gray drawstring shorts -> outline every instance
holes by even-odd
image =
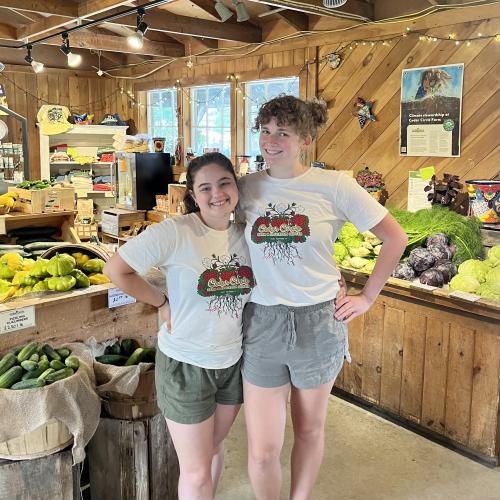
[[[298,389],[310,389],[335,380],[343,365],[344,360],[351,361],[348,348],[347,326],[334,318],[335,306],[333,300],[309,306],[295,307],[282,305],[266,306],[254,303],[247,303],[243,313],[243,353],[242,374],[244,379],[254,385],[268,388],[281,386],[290,383]]]

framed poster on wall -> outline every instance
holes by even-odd
[[[401,90],[400,135],[400,156],[423,156],[460,157],[461,114],[464,64],[458,64],[448,65],[406,69],[402,71]]]

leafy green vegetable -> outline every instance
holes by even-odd
[[[496,245],[492,247],[491,247],[488,252],[488,259],[494,261],[500,261],[500,245]]]
[[[473,259],[468,259],[461,264],[458,268],[458,275],[467,275],[476,278],[479,283],[485,282],[486,278],[486,274],[490,267],[487,266],[481,261]]]
[[[498,267],[491,268],[487,271],[486,276],[486,282],[492,284],[498,285],[500,288],[500,266],[496,266]]]
[[[334,259],[337,265],[339,265],[345,258],[349,256],[347,248],[340,242],[335,242],[334,245]]]
[[[496,301],[500,301],[500,284],[495,284],[486,282],[481,284],[477,289],[475,293],[488,300]]]
[[[475,293],[478,288],[479,288],[480,284],[477,279],[471,276],[458,274],[452,278],[449,284],[451,290],[464,291],[464,292]]]
[[[356,238],[362,242],[363,238],[357,229],[352,223],[348,222],[346,222],[342,227],[339,232],[338,238],[341,242],[345,244],[346,240],[352,238]]]
[[[483,247],[481,237],[481,225],[479,220],[474,217],[464,217],[448,209],[437,206],[433,208],[420,210],[416,212],[410,212],[399,209],[390,209],[391,213],[403,228],[409,237],[407,251],[422,244],[426,238],[436,233],[443,233],[450,237],[452,243],[457,247],[453,259],[457,264],[469,259],[481,258],[483,254]]]

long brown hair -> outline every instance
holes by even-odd
[[[237,179],[232,162],[224,155],[217,152],[212,153],[207,153],[201,156],[194,158],[188,165],[186,177],[186,191],[184,197],[184,213],[187,214],[200,211],[191,195],[194,185],[195,176],[202,168],[210,164],[215,164],[221,167],[232,175],[236,183]]]

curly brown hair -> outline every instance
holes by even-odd
[[[294,127],[298,135],[304,138],[310,136],[314,139],[316,138],[318,129],[325,124],[328,118],[328,113],[326,103],[317,99],[306,101],[290,95],[281,95],[263,104],[259,110],[253,130],[257,132],[260,130],[261,126],[267,124],[273,117],[277,119],[278,126],[290,126]]]

